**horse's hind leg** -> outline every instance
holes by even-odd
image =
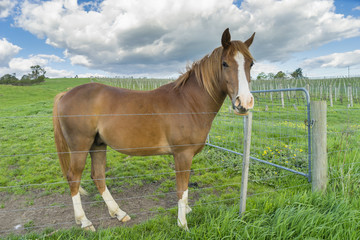
[[[106,153],[106,145],[102,144],[103,145],[96,145],[94,144],[91,149],[90,153],[92,160],[91,176],[94,182],[97,187],[99,192],[103,198],[108,208],[111,217],[116,217],[120,221],[125,222],[131,219],[127,214],[127,213],[121,210],[118,205],[113,198],[108,189],[106,185],[105,178]]]
[[[83,229],[95,231],[95,229],[90,221],[88,220],[82,207],[81,200],[79,192],[81,177],[83,170],[85,166],[86,159],[88,152],[86,151],[72,151],[71,156],[69,170],[67,177],[69,183],[73,204],[76,224],[80,224]]]

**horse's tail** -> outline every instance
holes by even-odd
[[[63,133],[61,129],[60,119],[58,115],[58,106],[59,100],[67,93],[65,92],[64,92],[57,94],[54,100],[53,113],[53,121],[54,135],[57,152],[62,172],[66,180],[67,178],[67,174],[69,169],[70,161],[70,150],[68,145],[64,137]],[[87,192],[80,186],[79,190],[80,194],[85,195],[87,195]]]

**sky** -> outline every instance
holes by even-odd
[[[45,68],[47,77],[87,77],[91,76],[108,77],[120,77],[177,78],[181,72],[185,72],[186,66],[208,54],[221,44],[221,35],[226,28],[230,29],[232,39],[244,41],[256,32],[255,38],[250,50],[256,61],[251,74],[254,79],[260,72],[275,73],[282,71],[289,74],[299,67],[303,69],[303,74],[308,77],[329,77],[360,76],[360,0],[245,0],[241,1],[225,0],[105,0],[88,1],[84,0],[50,0],[46,1],[32,0],[0,0],[0,75],[15,73],[18,78],[30,72],[30,66],[39,65]]]

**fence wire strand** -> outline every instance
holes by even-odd
[[[63,222],[52,224],[48,224],[23,228],[15,229],[0,229],[0,232],[5,233],[20,231],[27,230],[40,229],[59,226],[60,225],[75,224],[75,221],[66,221],[68,222]],[[226,202],[229,201],[234,201],[239,199],[239,197],[228,198],[219,200],[209,201],[205,201],[201,200],[200,202],[193,204],[189,204],[192,208],[207,205]],[[254,194],[251,194],[247,197],[252,197],[264,194],[276,193],[277,192],[289,189],[292,189],[300,187],[309,186],[308,182],[307,184],[301,184],[284,188],[275,189],[271,191],[262,192]],[[130,216],[135,216],[143,214],[160,213],[167,212],[173,210],[175,210],[179,207],[173,207],[169,208],[157,210],[142,211],[130,214]],[[107,217],[103,217],[90,220],[94,223],[104,220],[108,220],[113,219],[113,218],[109,216]],[[239,185],[242,183],[237,183],[235,184],[231,184],[213,187],[203,188],[204,189],[208,189],[233,185]],[[91,202],[86,202],[82,204],[89,204],[93,203],[104,202],[105,201],[95,201]],[[129,200],[136,198],[147,197],[154,195],[145,196],[126,198]],[[177,192],[171,192],[166,194],[173,194]],[[24,221],[23,223],[18,223],[23,226],[25,223]],[[37,208],[35,210],[44,209],[42,208]],[[195,191],[198,189],[194,189],[190,191]],[[72,204],[68,204],[67,206],[72,206]],[[125,200],[123,198],[117,200]],[[51,207],[58,207],[56,206],[48,206]]]
[[[285,108],[292,109],[288,115],[284,115],[281,109],[284,107],[281,103],[281,98],[279,93],[273,93],[271,96],[269,92],[264,94],[260,94],[256,97],[256,101],[261,104],[253,112],[258,114],[257,119],[261,125],[257,131],[256,126],[256,121],[252,131],[258,134],[258,138],[265,142],[272,142],[279,141],[280,143],[290,141],[299,142],[306,134],[307,128],[309,123],[305,122],[303,117],[306,104],[303,104],[305,97],[298,97],[292,93],[284,94],[284,99],[290,100],[285,104]],[[99,116],[104,117],[158,116],[201,115],[218,115],[214,122],[214,126],[225,125],[234,125],[226,128],[227,132],[231,132],[237,136],[227,141],[230,149],[241,150],[242,146],[240,143],[242,122],[238,120],[234,121],[232,116],[226,112],[220,112],[180,113],[151,113],[129,114],[65,115],[61,116],[43,115],[13,116],[0,116],[0,120],[17,120],[43,118],[54,118],[95,117]],[[344,123],[343,121],[344,130],[332,128],[328,129],[328,135],[334,138],[339,136],[347,140],[349,134],[360,134],[360,126],[357,120],[350,117],[350,111],[359,111],[360,108],[352,107],[347,108],[328,108],[328,114],[334,114],[339,113],[343,115]],[[1,158],[9,157],[10,158],[43,155],[72,154],[88,152],[102,152],[131,150],[135,150],[147,148],[169,148],[205,145],[205,143],[196,143],[194,144],[188,144],[165,146],[148,147],[82,151],[9,154],[0,155]],[[12,209],[0,210],[0,215],[4,215],[15,212],[45,210],[60,207],[72,207],[73,203],[66,203],[62,204],[16,209]],[[75,224],[75,221],[65,221],[59,223],[34,226],[17,229],[0,229],[0,233],[7,233],[19,231],[58,227],[65,225]],[[339,176],[333,175],[337,168],[351,167],[360,164],[360,162],[344,162],[338,166],[334,167],[329,164],[329,182],[333,182],[347,178],[346,173],[338,173],[343,175]],[[170,171],[145,174],[114,177],[107,177],[104,179],[82,180],[82,182],[101,180],[111,180],[129,178],[142,178],[161,175],[169,175],[176,174],[176,171]],[[304,187],[309,187],[310,183],[306,183],[297,185],[277,188],[267,191],[253,193],[248,195],[249,198],[270,194],[290,189],[294,189]],[[8,186],[0,186],[0,189],[5,190],[13,188],[26,188],[62,184],[68,184],[68,180],[59,182],[24,184]],[[138,199],[174,195],[178,192],[176,190],[164,193],[148,194],[144,195],[120,198],[114,199],[117,201],[129,201]],[[234,183],[225,184],[214,186],[208,186],[197,188],[190,188],[190,192],[198,192],[231,187],[239,187],[242,183],[236,182]],[[261,177],[257,179],[249,179],[249,182],[267,184],[268,181],[294,176],[291,173],[290,174],[266,177]],[[232,197],[230,198],[212,201],[207,202],[201,199],[196,203],[191,205],[191,207],[196,207],[230,201],[236,201],[240,197]],[[130,216],[168,212],[177,209],[177,207],[172,207],[159,210],[138,211]],[[333,155],[357,151],[357,148],[347,148],[345,149],[329,149],[327,155]],[[223,133],[210,132],[210,140],[222,145],[221,139]],[[192,172],[225,169],[223,165],[214,167],[194,169],[179,172]],[[254,151],[259,152],[264,151],[265,147],[259,144],[250,146]],[[90,219],[95,223],[111,219],[111,217],[100,217],[102,218]],[[82,202],[83,205],[95,204],[105,202],[102,200]],[[295,156],[293,160],[298,161],[303,160],[304,156]],[[358,177],[360,173],[351,173],[351,177]],[[305,147],[303,155],[307,156]],[[296,130],[295,134],[288,129]],[[278,132],[279,136],[271,136]],[[251,164],[258,164],[256,161]],[[304,169],[307,167],[298,167]],[[25,225],[25,222],[19,224]],[[216,119],[220,119],[217,123]]]

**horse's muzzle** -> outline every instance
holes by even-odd
[[[245,109],[245,108],[239,105],[237,108],[234,104],[232,105],[234,112],[235,113],[239,115],[247,115],[249,110],[250,109]]]
[[[247,115],[248,111],[253,108],[254,104],[254,99],[251,93],[247,98],[245,98],[238,96],[235,99],[235,101],[232,101],[232,106],[234,110],[235,113],[241,115]]]

